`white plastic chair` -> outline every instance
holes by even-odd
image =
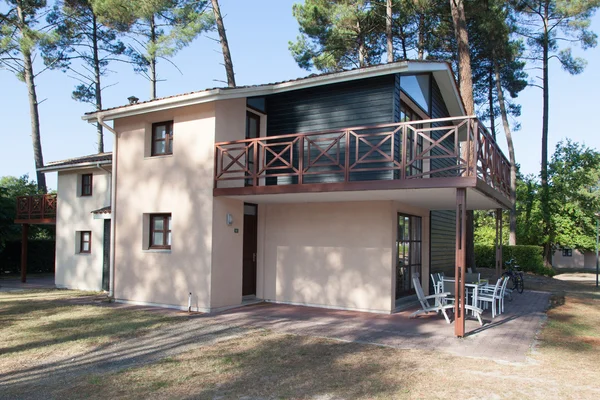
[[[429,296],[425,296],[420,283],[419,278],[416,276],[412,278],[414,287],[416,291],[418,298],[422,308],[411,314],[409,318],[413,318],[419,314],[423,313],[427,314],[430,312],[442,313],[447,323],[450,323],[450,320],[446,312],[447,309],[451,309],[455,306],[451,305],[445,304],[444,305],[442,299],[446,297],[449,293],[437,293]],[[430,305],[429,300],[435,300],[435,305]]]
[[[508,277],[504,277],[504,280],[501,287],[500,294],[500,313],[504,313],[504,305],[506,294],[508,281],[509,281]],[[510,294],[511,298],[512,300],[512,294]]]
[[[492,318],[496,318],[495,317],[497,313],[496,310],[500,311],[501,287],[505,278],[501,277],[493,288],[487,287],[480,288],[478,296],[478,304],[485,303],[491,303],[492,307]]]
[[[442,281],[441,276],[437,273],[433,273],[432,272],[431,277],[435,295],[436,294],[442,293]]]

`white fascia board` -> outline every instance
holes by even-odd
[[[72,170],[85,169],[96,168],[100,165],[111,165],[113,161],[98,161],[96,162],[89,162],[78,164],[71,164],[59,166],[47,166],[37,169],[38,172],[52,172]]]
[[[89,122],[95,122],[99,118],[105,121],[175,108],[182,107],[214,101],[266,95],[330,84],[374,77],[394,73],[410,73],[429,72],[450,69],[446,62],[412,62],[385,64],[367,69],[360,69],[324,75],[271,85],[234,89],[215,89],[184,95],[180,95],[143,104],[127,106],[112,110],[84,115],[82,119]]]

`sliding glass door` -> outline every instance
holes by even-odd
[[[412,277],[421,273],[421,252],[422,246],[421,239],[421,217],[407,215],[398,213],[397,238],[397,247],[398,251],[397,255],[396,284],[396,299],[406,296],[411,295],[415,293],[414,287],[412,283]]]

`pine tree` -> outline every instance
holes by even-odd
[[[0,12],[0,68],[5,69],[13,73],[27,85],[30,114],[32,142],[38,189],[45,194],[47,190],[44,172],[36,171],[44,165],[41,141],[39,112],[35,80],[37,76],[34,72],[33,59],[36,48],[45,35],[42,31],[38,29],[40,16],[46,11],[46,0],[5,0],[7,8],[4,13]]]

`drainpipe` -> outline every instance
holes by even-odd
[[[98,115],[97,121],[101,126],[112,133],[114,138],[113,143],[111,182],[111,194],[110,192],[111,200],[111,227],[110,250],[111,254],[110,258],[109,275],[109,298],[114,299],[115,263],[115,247],[116,217],[117,212],[116,201],[116,190],[117,168],[117,155],[118,147],[117,132],[111,127],[104,122],[102,115]]]

